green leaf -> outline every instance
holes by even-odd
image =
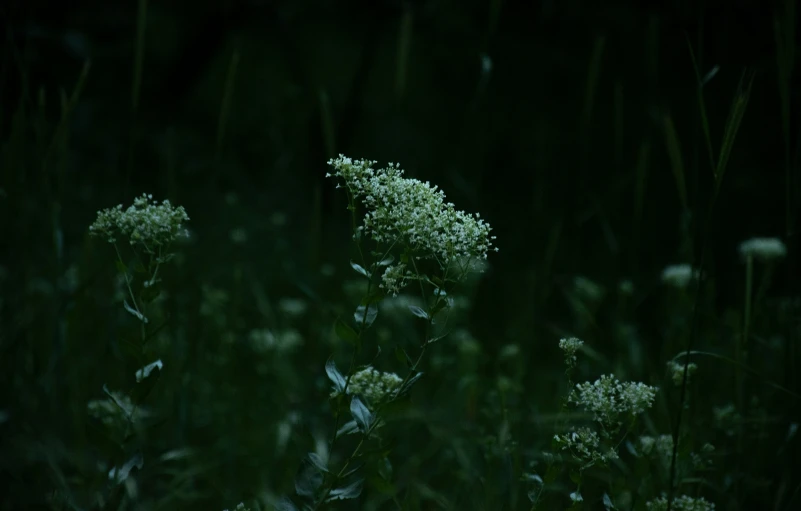
[[[326,461],[318,454],[314,452],[307,453],[307,456],[309,461],[315,468],[321,472],[325,473],[329,473]]]
[[[359,429],[358,424],[354,421],[350,421],[346,423],[337,431],[336,436],[338,438],[341,436],[356,433],[360,430]]]
[[[614,505],[611,499],[607,493],[604,493],[603,498],[603,504],[606,510],[608,511],[617,509]]]
[[[357,346],[359,342],[359,337],[354,329],[339,318],[337,318],[334,328],[337,335],[340,339],[348,342]]]
[[[129,420],[133,412],[133,409],[125,404],[124,402],[117,398],[115,394],[111,392],[105,384],[103,386],[103,392],[112,399],[112,400],[125,415]]]
[[[415,383],[423,376],[424,372],[419,372],[411,377],[400,390],[398,393],[398,397],[408,392]]]
[[[413,305],[409,305],[411,306],[408,306],[409,310],[416,316],[424,319],[429,320],[430,318],[429,314],[424,310],[418,306]]]
[[[376,304],[370,304],[366,306],[364,305],[359,305],[356,310],[354,314],[354,318],[357,324],[361,325],[363,324],[365,328],[369,328],[372,325],[376,318],[378,313],[378,308]]]
[[[370,274],[360,265],[354,262],[355,261],[350,261],[350,264],[353,269],[358,273],[368,278],[369,279],[370,278]]]
[[[370,427],[373,420],[373,415],[357,395],[351,400],[350,409],[351,413],[355,420],[360,430],[365,434]]]
[[[390,253],[388,256],[381,260],[376,263],[377,268],[378,267],[385,267],[391,265],[394,261],[394,256]]]
[[[117,484],[121,483],[127,479],[132,469],[135,468],[141,470],[143,466],[143,457],[141,453],[136,453],[133,457],[126,462],[118,469],[114,467],[108,472],[108,477]]]
[[[141,321],[146,324],[148,323],[148,319],[141,313],[135,309],[130,306],[127,301],[128,300],[124,300],[123,305],[126,311]]]
[[[159,369],[159,373],[163,367],[163,362],[159,358],[159,360],[147,365],[140,369],[136,371],[135,375],[137,383],[141,383],[144,379],[148,378],[154,369]]]
[[[360,479],[355,482],[347,486],[333,489],[326,500],[326,502],[331,502],[331,501],[357,498],[361,495],[364,479]]]
[[[330,359],[326,362],[325,369],[329,379],[333,382],[336,392],[340,393],[345,390],[346,380],[342,374],[338,370],[335,363],[332,358],[328,358]]]
[[[400,347],[395,347],[395,353],[396,359],[400,362],[406,364],[410,369],[413,365],[413,362],[404,349]]]
[[[303,463],[295,479],[295,489],[297,494],[303,497],[314,498],[317,491],[323,483],[323,476],[318,470],[308,463]]]
[[[275,507],[276,511],[298,511],[296,506],[292,501],[285,497],[277,503]]]
[[[121,261],[120,260],[116,260],[115,262],[115,266],[118,272],[122,274],[127,274],[128,270],[127,266]]]

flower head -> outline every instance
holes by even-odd
[[[573,457],[582,462],[585,466],[597,463],[605,463],[609,460],[613,460],[618,458],[617,454],[614,450],[610,449],[605,452],[601,452],[600,441],[598,434],[587,427],[583,427],[563,435],[554,435],[554,441],[560,446],[561,450],[569,450]]]
[[[134,200],[134,204],[124,210],[121,204],[115,207],[99,211],[96,219],[89,229],[91,235],[104,238],[110,243],[115,243],[118,238],[124,238],[132,245],[140,245],[147,250],[164,245],[168,245],[180,237],[186,237],[188,233],[182,224],[190,219],[182,206],[174,207],[167,199],[160,204],[152,200],[152,195],[144,194]]]
[[[357,394],[366,400],[369,406],[376,406],[390,398],[403,381],[400,377],[393,373],[379,371],[369,366],[353,374],[347,389],[347,394]]]
[[[564,338],[559,341],[559,348],[563,350],[565,355],[565,361],[567,366],[572,368],[575,364],[577,358],[576,353],[584,343],[577,338]]]
[[[707,501],[703,498],[694,498],[686,495],[682,495],[673,499],[671,509],[678,511],[714,511],[715,505]],[[649,511],[665,511],[669,508],[667,498],[664,496],[652,500],[646,503],[646,506]]]
[[[674,384],[677,387],[681,386],[684,378],[685,365],[687,369],[687,380],[689,384],[691,375],[696,372],[697,366],[695,363],[683,364],[673,361],[668,361],[667,366]]]
[[[587,382],[576,385],[569,397],[569,401],[584,407],[593,412],[595,420],[610,429],[614,429],[621,424],[620,415],[636,416],[652,406],[658,388],[637,382],[621,382],[612,375],[603,375],[593,383]]]
[[[355,160],[342,155],[327,162],[335,171],[326,175],[340,178],[353,197],[361,200],[367,210],[364,219],[363,232],[379,243],[399,244],[411,250],[416,257],[437,260],[441,266],[446,267],[452,263],[486,258],[495,237],[490,235],[491,227],[476,214],[472,215],[455,209],[454,205],[445,201],[445,193],[427,182],[404,177],[404,173],[397,164],[390,163],[385,169],[374,169],[375,161],[365,160]]]
[[[676,288],[685,288],[688,286],[692,279],[697,279],[699,276],[699,270],[693,270],[689,264],[678,264],[676,265],[670,265],[664,268],[661,278],[664,283]]]
[[[776,260],[785,257],[787,252],[785,244],[780,240],[776,238],[753,238],[743,242],[739,246],[739,252],[744,257],[752,257],[764,261]]]

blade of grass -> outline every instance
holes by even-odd
[[[714,157],[710,131],[703,93],[703,88],[705,81],[701,76],[694,52],[689,37],[685,34],[687,40],[687,44],[696,78],[697,82],[697,92],[699,111],[702,129],[711,169],[714,173],[718,172]]]
[[[679,140],[672,118],[668,112],[663,116],[663,125],[666,147],[678,193],[681,204],[684,211],[689,211],[689,205],[686,184],[684,167]]]
[[[412,10],[407,6],[404,10],[403,14],[401,18],[398,36],[395,84],[395,91],[397,99],[403,98],[407,80],[407,70],[409,55],[409,50],[411,43],[412,31],[413,23]]]
[[[740,126],[749,100],[754,78],[754,71],[745,71],[739,85],[733,101],[731,109],[724,128],[723,138],[715,172],[716,187],[719,187],[726,169],[731,153],[736,135]]]
[[[215,160],[219,163],[222,151],[222,146],[224,139],[230,111],[230,106],[233,94],[234,84],[240,56],[238,50],[233,50],[226,75],[224,90],[218,119],[215,150]]]

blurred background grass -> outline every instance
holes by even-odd
[[[1,193],[3,228],[0,429],[3,509],[65,504],[90,509],[117,448],[87,416],[87,402],[130,383],[137,365],[125,352],[126,317],[117,298],[112,249],[86,236],[96,212],[146,192],[186,207],[192,235],[168,273],[160,306],[164,326],[147,349],[166,366],[146,406],[154,412],[142,438],[145,466],[135,500],[143,507],[220,509],[246,499],[265,501],[291,492],[301,458],[331,427],[323,365],[330,353],[348,357],[330,331],[336,315],[349,315],[360,297],[353,290],[346,200],[325,177],[327,158],[339,154],[400,163],[409,175],[441,186],[458,208],[480,213],[494,226],[500,252],[490,258],[488,271],[466,288],[457,333],[437,346],[396,437],[392,492],[411,492],[426,508],[515,509],[528,503],[516,478],[551,438],[550,421],[564,387],[558,337],[579,334],[598,356],[579,368],[588,379],[604,371],[663,385],[665,361],[685,347],[692,296],[661,291],[658,274],[667,263],[692,262],[714,184],[703,132],[693,52],[703,84],[703,99],[716,159],[730,108],[744,77],[753,76],[753,88],[711,218],[696,348],[733,356],[743,300],[743,267],[736,254],[737,243],[751,236],[781,236],[790,251],[755,310],[759,371],[787,389],[798,389],[799,294],[797,244],[800,142],[793,2],[591,2],[413,1],[55,2],[11,0],[0,7],[4,35],[0,73]],[[795,442],[779,461],[767,453],[751,458],[761,479],[747,486],[747,504],[792,502]],[[710,361],[701,367],[690,415],[695,419],[732,399],[733,369]],[[416,330],[386,307],[373,338],[384,350],[379,367],[401,370],[389,354],[395,345],[414,345]],[[760,396],[776,440],[798,416],[798,402],[763,385]],[[654,428],[668,434],[679,397],[668,392]],[[722,507],[731,484],[747,484],[736,478],[711,484]],[[589,279],[604,291],[597,299],[577,277]],[[381,491],[375,490],[361,505],[379,506]],[[710,427],[703,441],[726,444]],[[634,284],[632,296],[618,290],[626,278]]]

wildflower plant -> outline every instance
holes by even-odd
[[[427,350],[448,333],[445,329],[453,301],[450,294],[470,273],[482,270],[489,251],[494,250],[490,226],[477,215],[457,210],[438,187],[407,177],[396,163],[378,169],[375,161],[352,159],[342,155],[327,162],[332,170],[327,176],[338,180],[337,187],[347,192],[353,237],[358,259],[350,263],[352,269],[363,279],[364,295],[349,320],[338,318],[333,326],[337,337],[351,346],[351,361],[343,375],[332,358],[324,366],[332,385],[331,398],[334,423],[327,451],[331,456],[310,452],[296,479],[296,492],[305,502],[304,507],[314,510],[321,509],[335,501],[358,498],[365,480],[358,469],[368,456],[365,451],[375,452],[374,444],[381,446],[383,441],[377,430],[387,419],[386,414],[391,405],[401,399],[423,375],[419,368]],[[367,364],[360,365],[366,334],[379,316],[379,306],[387,296],[397,297],[407,289],[412,292],[419,291],[419,303],[406,305],[407,319],[423,322],[424,332],[415,357],[399,346],[394,355],[408,369],[404,377],[374,368],[378,356]],[[360,439],[349,455],[340,460],[334,458],[343,437],[356,434]],[[383,455],[377,461],[387,468],[386,448],[382,448]],[[381,470],[382,477],[390,477],[391,470]],[[349,413],[351,420],[342,423],[344,413]]]
[[[152,389],[163,367],[161,359],[150,362],[145,344],[160,327],[152,327],[149,308],[161,295],[160,269],[173,258],[172,245],[177,239],[188,236],[184,225],[189,219],[183,207],[173,205],[168,201],[157,203],[149,194],[142,194],[125,210],[122,205],[99,211],[96,219],[89,229],[90,235],[112,245],[116,258],[116,268],[124,283],[125,291],[122,307],[135,321],[132,330],[139,333],[124,340],[124,345],[132,347],[131,352],[140,368],[131,375],[133,382],[129,391],[124,392],[103,387],[106,398],[89,401],[86,411],[105,427],[108,435],[120,444],[120,458],[115,460],[108,476],[112,483],[109,498],[117,498],[121,493],[120,486],[129,476],[133,468],[141,469],[143,465],[143,454],[130,440],[133,433],[137,433],[150,413],[142,407],[142,402]]]
[[[581,491],[585,471],[593,467],[606,470],[620,457],[618,450],[620,445],[634,427],[636,419],[653,405],[658,389],[640,382],[621,382],[612,375],[603,375],[593,382],[572,384],[572,374],[575,370],[578,352],[584,343],[575,337],[559,340],[559,348],[563,351],[568,381],[572,388],[564,400],[562,410],[566,415],[571,404],[587,411],[591,423],[579,425],[569,420],[557,421],[557,432],[553,437],[551,445],[553,452],[547,453],[548,465],[547,474],[544,479],[537,476],[535,489],[529,492],[533,510],[540,506],[540,498],[546,486],[555,484],[561,471],[570,466],[570,479],[577,487],[569,496],[572,503],[571,509],[580,509],[584,500]]]

